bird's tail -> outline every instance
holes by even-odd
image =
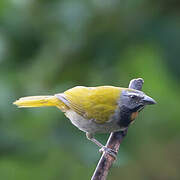
[[[57,97],[53,96],[31,96],[27,97],[23,97],[18,100],[12,103],[14,104],[21,108],[28,107],[35,107],[52,106],[56,106],[63,111],[68,108],[67,107],[62,101],[60,101]]]

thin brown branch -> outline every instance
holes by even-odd
[[[112,165],[115,160],[115,158],[109,154],[104,152],[101,157],[99,161],[92,177],[91,180],[106,180],[108,173]],[[116,152],[120,151],[119,150],[120,145],[125,136],[126,136],[128,128],[124,131],[114,132],[110,134],[109,138],[106,144],[106,147],[110,148]],[[142,86],[144,82],[143,79],[139,78],[138,79],[134,79],[130,81],[129,86],[129,88],[140,90],[142,89]]]

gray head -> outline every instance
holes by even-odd
[[[144,92],[132,89],[126,89],[122,91],[120,99],[120,107],[122,106],[128,108],[128,109],[133,111],[134,112],[142,110],[146,105],[149,105],[156,104],[156,101],[150,97],[145,94]]]

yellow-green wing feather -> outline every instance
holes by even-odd
[[[66,91],[62,94],[66,102],[64,103],[68,106],[73,110],[79,114],[87,118],[88,119],[93,119],[98,123],[103,123],[109,120],[110,116],[113,114],[117,107],[117,101],[120,96],[122,89],[117,87],[109,86],[91,87],[87,87],[80,86],[72,88]]]

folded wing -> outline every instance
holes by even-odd
[[[119,99],[121,92],[121,88],[110,86],[90,87],[89,87],[78,86],[68,90],[61,94],[56,94],[55,96],[61,100],[64,104],[74,111],[87,119],[92,119],[96,121],[98,123],[103,123],[109,120],[109,119],[116,109],[117,107],[117,100]]]

